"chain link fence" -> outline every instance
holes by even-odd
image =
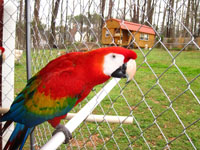
[[[200,68],[199,64],[200,56],[200,44],[199,40],[200,34],[200,0],[137,0],[126,0],[122,1],[118,0],[104,0],[100,1],[94,0],[49,0],[43,1],[39,0],[31,1],[31,58],[32,74],[34,74],[47,64],[51,60],[67,52],[78,51],[87,51],[98,48],[108,46],[122,46],[122,43],[117,43],[115,34],[107,24],[108,19],[113,18],[121,20],[121,24],[124,28],[119,28],[114,31],[121,30],[121,41],[127,32],[131,40],[123,47],[132,48],[138,54],[137,65],[137,72],[134,80],[127,84],[123,79],[119,82],[91,114],[100,115],[104,116],[104,120],[91,122],[83,121],[81,125],[72,133],[73,138],[67,146],[63,144],[57,149],[200,149],[200,99]],[[16,95],[22,90],[26,83],[26,53],[25,8],[25,1],[4,0],[4,32],[3,45],[6,49],[5,58],[3,65],[3,91],[2,89],[4,108],[8,106]],[[35,143],[34,145],[35,149],[40,149],[51,137],[54,130],[48,123],[43,123],[35,129],[34,135]],[[147,26],[151,27],[155,33],[154,40],[150,41],[154,45],[151,47],[146,46],[136,39],[141,33],[140,29]],[[95,96],[100,89],[104,88],[104,84],[94,88],[90,95],[71,112],[77,113],[91,98]],[[127,119],[131,117],[134,122],[127,124],[125,123],[126,119],[119,123],[111,123],[105,119],[109,114],[118,117],[123,116]],[[188,38],[181,47],[175,44],[169,48],[166,39],[163,43],[163,38],[181,38]],[[111,39],[110,43],[106,45],[102,45],[102,28],[105,28],[108,35]],[[139,28],[133,32],[125,21],[135,22],[139,24]],[[29,141],[23,149],[30,149]],[[63,124],[67,123],[67,120],[63,120]]]

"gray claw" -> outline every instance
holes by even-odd
[[[63,132],[65,136],[65,139],[64,144],[66,144],[70,142],[68,141],[72,139],[72,135],[70,131],[63,125],[59,124],[60,125],[57,125],[55,129],[57,129],[51,134],[54,135],[59,132]]]

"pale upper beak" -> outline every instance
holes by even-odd
[[[131,59],[126,63],[124,64],[114,71],[111,75],[112,77],[121,78],[127,78],[127,82],[128,82],[133,79],[134,76],[136,72],[136,64],[135,60]]]

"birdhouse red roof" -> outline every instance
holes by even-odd
[[[145,33],[150,34],[156,35],[155,34],[155,30],[154,32],[153,28],[150,27],[145,25],[131,22],[118,19],[111,19],[116,21],[119,22],[121,30],[122,29],[124,29],[132,31]]]

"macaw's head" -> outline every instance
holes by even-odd
[[[128,80],[126,81],[130,81],[134,76],[136,71],[136,64],[135,59],[137,58],[137,54],[132,50],[120,47],[105,47],[107,48],[102,48],[88,52],[88,53],[90,56],[90,57],[96,66],[94,67],[93,65],[93,68],[98,68],[95,70],[99,70],[99,73],[101,73],[105,76],[109,78],[110,77],[123,78],[127,78]]]

